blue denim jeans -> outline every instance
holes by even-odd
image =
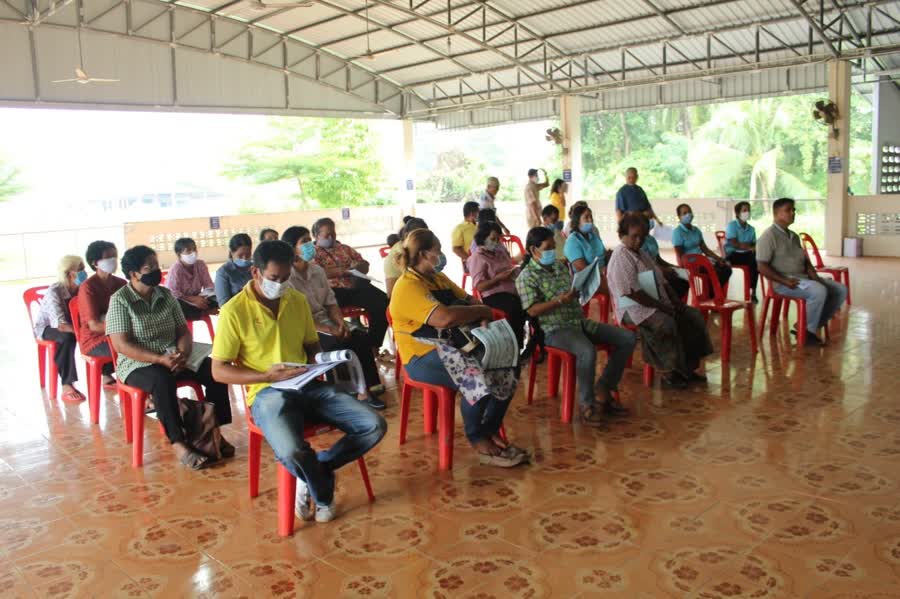
[[[472,405],[464,399],[459,400],[461,414],[463,421],[465,434],[470,443],[487,440],[498,434],[506,412],[511,402],[499,400],[492,395],[488,395]],[[406,371],[411,378],[417,381],[446,387],[457,390],[458,388],[444,366],[437,351],[432,351],[422,356],[414,357],[406,366]]]
[[[298,392],[281,390],[268,387],[258,393],[251,407],[253,418],[273,450],[277,459],[295,476],[306,481],[316,505],[329,505],[333,502],[334,484],[334,471],[364,455],[382,439],[388,429],[384,418],[369,406],[327,384],[314,382]],[[346,433],[338,442],[328,449],[316,453],[304,438],[303,433],[307,422],[328,424]]]
[[[780,284],[776,283],[774,289],[779,294],[790,297],[803,298],[806,302],[807,330],[814,334],[832,318],[841,307],[846,299],[847,291],[845,286],[831,279],[821,278],[822,283],[809,280],[809,286],[805,289],[798,288],[792,289]]]

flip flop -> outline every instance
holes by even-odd
[[[77,391],[68,391],[62,394],[61,399],[65,402],[72,403],[76,403],[84,401],[85,397],[81,393]]]
[[[511,455],[508,453],[505,455],[502,453],[498,455],[492,455],[484,453],[479,453],[479,461],[481,465],[487,465],[505,468],[511,468],[520,464],[524,461],[524,457],[519,454]]]
[[[206,456],[194,450],[188,450],[181,458],[181,463],[186,467],[196,471],[203,469],[209,464],[209,458]]]

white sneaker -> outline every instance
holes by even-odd
[[[305,521],[311,521],[314,517],[310,494],[308,485],[303,481],[298,478],[297,481],[295,499],[295,512],[298,517]]]
[[[326,506],[316,505],[315,520],[316,522],[321,523],[329,522],[336,518],[336,505],[334,501],[331,504]]]

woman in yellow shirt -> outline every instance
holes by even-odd
[[[429,229],[419,229],[408,234],[403,243],[400,264],[404,271],[395,284],[389,307],[398,351],[407,373],[412,379],[453,389],[461,393],[460,409],[467,438],[478,454],[482,464],[504,467],[515,466],[530,459],[526,452],[502,440],[498,432],[518,382],[515,369],[484,371],[474,357],[464,354],[448,344],[438,344],[421,340],[435,337],[431,329],[447,329],[492,319],[491,307],[473,303],[468,294],[437,269],[441,254],[441,243]]]
[[[566,214],[565,208],[566,204],[567,183],[562,179],[556,179],[552,184],[550,196],[550,203],[559,210],[560,215]]]

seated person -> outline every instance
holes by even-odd
[[[605,267],[611,253],[605,246],[594,225],[591,208],[584,204],[573,207],[569,227],[569,234],[565,244],[564,253],[575,272],[579,272],[592,263],[595,259],[599,259],[599,264],[601,268]]]
[[[672,242],[679,264],[682,264],[682,256],[686,254],[703,254],[709,258],[715,271],[720,284],[724,287],[730,278],[732,270],[725,260],[707,247],[704,241],[702,231],[693,225],[693,215],[691,207],[687,204],[680,204],[676,209],[680,224],[673,229]]]
[[[293,248],[296,254],[288,285],[305,296],[312,312],[315,325],[319,335],[319,343],[325,351],[348,349],[354,352],[358,357],[369,392],[360,394],[359,400],[368,402],[371,407],[380,410],[385,408],[384,402],[375,396],[385,393],[373,353],[378,349],[369,345],[368,335],[359,328],[350,329],[341,312],[323,269],[312,261],[316,252],[309,230],[304,227],[291,226],[282,233],[282,240]]]
[[[648,234],[641,248],[641,250],[650,255],[662,272],[666,280],[673,288],[680,298],[686,298],[689,292],[690,286],[689,281],[679,276],[675,270],[676,266],[669,263],[661,257],[659,250],[658,242],[652,234]],[[648,231],[652,233],[652,231],[655,227],[655,219],[651,218],[649,210],[642,213],[634,212],[636,214],[643,214],[648,223]]]
[[[750,212],[750,202],[743,201],[737,203],[734,208],[736,218],[726,226],[726,236],[725,251],[726,257],[730,264],[746,266],[749,268],[750,286],[753,303],[758,303],[756,292],[758,277],[758,271],[755,251],[756,237],[755,228],[749,224]]]
[[[211,374],[211,360],[206,358],[196,373],[184,367],[192,352],[192,339],[182,310],[170,291],[161,285],[161,272],[155,251],[146,246],[136,246],[124,252],[121,263],[123,272],[130,281],[110,298],[107,322],[107,332],[118,354],[117,371],[120,380],[126,384],[143,390],[152,396],[158,417],[178,459],[186,466],[194,470],[202,469],[210,463],[211,457],[201,453],[186,442],[176,389],[176,381],[188,379],[198,381],[204,388],[205,400],[213,404],[217,424],[221,426],[232,422],[228,386],[215,381]],[[233,457],[235,449],[223,438],[220,443],[223,457]]]
[[[79,285],[87,278],[83,261],[77,256],[68,255],[62,258],[58,267],[58,278],[46,291],[40,304],[40,309],[34,324],[34,333],[36,338],[56,342],[54,360],[62,385],[62,400],[70,402],[84,401],[85,396],[73,386],[78,379],[75,358],[76,338],[68,303],[77,294]]]
[[[599,323],[585,318],[578,302],[578,292],[572,288],[572,279],[567,267],[556,259],[553,233],[545,227],[536,227],[529,231],[526,242],[526,255],[516,285],[523,307],[531,318],[539,320],[546,345],[573,353],[576,358],[576,374],[581,421],[588,426],[603,426],[605,422],[604,414],[614,416],[628,414],[627,410],[614,397],[626,365],[636,343],[633,333],[623,328]],[[605,344],[611,348],[608,361],[601,376],[595,381],[597,344]]]
[[[242,233],[233,235],[229,242],[229,256],[228,261],[222,264],[216,272],[215,283],[216,300],[219,305],[223,305],[232,297],[241,291],[246,284],[251,280],[250,270],[252,251],[252,241],[248,234]]]
[[[459,402],[466,437],[477,453],[482,464],[503,467],[513,467],[528,460],[528,453],[502,440],[499,431],[518,381],[514,369],[483,371],[475,359],[451,348],[445,351],[432,344],[417,339],[412,334],[424,326],[445,329],[480,321],[489,321],[492,317],[491,309],[486,305],[471,304],[469,296],[446,276],[436,270],[441,254],[440,242],[432,232],[425,228],[410,232],[405,241],[401,262],[403,273],[395,286],[390,307],[398,350],[408,375],[414,380],[446,387],[459,391],[462,396]],[[451,304],[451,297],[460,304]]]
[[[567,262],[564,250],[566,239],[562,233],[564,224],[560,217],[561,212],[555,205],[546,205],[542,210],[542,217],[543,225],[553,232],[558,261],[565,263]]]
[[[247,386],[247,402],[255,423],[259,427],[278,459],[297,479],[296,512],[302,519],[328,522],[336,516],[334,500],[335,470],[362,457],[381,440],[387,430],[385,420],[369,406],[323,382],[312,381],[299,391],[275,389],[269,385],[300,375],[305,369],[286,365],[309,363],[320,349],[310,307],[305,297],[287,285],[296,253],[283,240],[259,243],[254,253],[252,271],[253,281],[221,309],[212,355],[214,378],[221,383]],[[304,426],[310,423],[329,423],[346,434],[330,448],[317,453],[304,438]],[[315,503],[315,514],[309,500]]]
[[[396,233],[393,233],[388,235],[386,239],[386,243],[387,247],[391,248],[400,241],[400,235]]]
[[[395,284],[402,274],[402,270],[399,262],[403,249],[403,241],[410,232],[419,229],[427,229],[428,227],[424,220],[416,217],[412,217],[406,221],[399,234],[400,239],[399,243],[395,244],[385,258],[383,265],[387,295],[390,298]]]
[[[274,241],[279,239],[279,232],[271,228],[265,228],[260,231],[259,240],[260,242],[265,241]]]
[[[316,246],[315,262],[324,269],[339,306],[343,307],[358,307],[366,310],[369,324],[369,342],[372,347],[378,348],[382,346],[387,328],[386,311],[388,303],[387,295],[366,279],[354,276],[348,272],[353,269],[367,275],[370,266],[355,249],[336,240],[335,224],[333,220],[326,217],[318,220],[313,224],[312,231]]]
[[[79,286],[78,300],[81,328],[79,332],[80,350],[82,354],[97,357],[112,357],[108,346],[105,321],[110,299],[113,294],[128,283],[124,280],[112,275],[118,268],[117,248],[113,243],[106,241],[95,241],[88,245],[85,258],[88,265],[95,272]],[[111,376],[114,369],[113,363],[106,363],[102,369],[102,380],[104,385],[115,383]]]
[[[608,269],[609,287],[616,309],[616,315],[619,323],[637,326],[640,334],[644,359],[663,373],[663,383],[670,387],[685,388],[689,382],[706,382],[706,377],[695,372],[700,365],[700,359],[713,352],[705,321],[699,310],[685,305],[667,281],[651,256],[641,249],[649,230],[646,218],[641,214],[629,213],[619,222],[618,229],[621,245],[614,250]],[[644,291],[639,283],[639,273],[653,271],[659,300]]]
[[[773,205],[774,224],[761,234],[756,244],[756,257],[760,274],[769,279],[778,294],[805,299],[807,322],[797,324],[807,328],[806,345],[815,346],[825,343],[817,337],[817,330],[825,325],[839,310],[846,298],[847,288],[835,280],[820,278],[802,245],[798,235],[789,229],[796,216],[794,199],[782,198],[775,201]]]
[[[556,207],[559,214],[565,213],[566,199],[566,194],[568,190],[568,184],[562,179],[557,178],[553,183],[551,187],[551,191],[549,199],[550,203],[549,205]]]
[[[466,262],[470,254],[470,248],[477,229],[476,223],[478,219],[479,207],[478,202],[466,202],[463,207],[464,221],[456,226],[451,233],[451,245],[453,253],[461,259],[464,272],[468,272],[466,269]]]
[[[474,239],[477,248],[468,259],[468,270],[472,277],[473,288],[477,290],[484,304],[504,312],[516,336],[519,348],[523,349],[524,329],[527,316],[522,308],[514,281],[519,269],[514,265],[506,249],[500,241],[502,231],[497,223],[486,223],[479,226]]]
[[[495,221],[501,228],[505,235],[509,235],[509,230],[496,216],[496,209],[495,200],[500,188],[500,183],[498,178],[493,176],[487,178],[486,187],[480,198],[479,205],[479,210],[489,210],[493,211]]]
[[[214,285],[205,262],[198,259],[196,242],[190,238],[180,238],[175,241],[174,248],[177,260],[169,270],[165,285],[180,304],[186,319],[190,321],[199,320],[205,316],[216,312],[218,308],[217,299],[214,294]]]

